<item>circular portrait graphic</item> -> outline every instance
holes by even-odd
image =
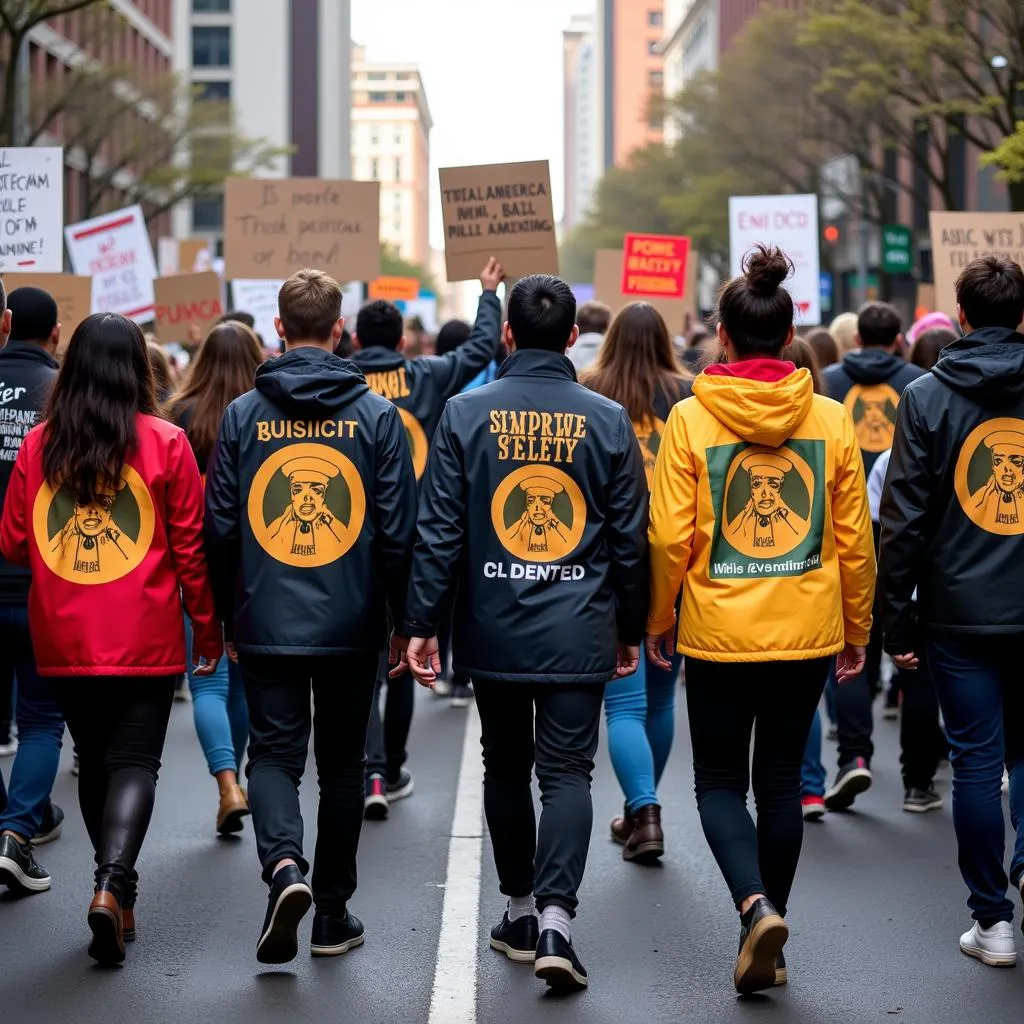
[[[131,466],[125,466],[118,487],[101,487],[93,500],[84,504],[77,502],[69,491],[62,487],[54,491],[45,481],[37,493],[34,504],[33,525],[36,542],[44,562],[53,572],[68,582],[93,585],[116,581],[136,569],[150,549],[154,528],[154,511],[150,492],[138,474]]]
[[[649,417],[642,421],[633,423],[635,433],[640,447],[649,488],[653,486],[655,464],[666,422],[654,417]]]
[[[809,535],[814,481],[811,469],[801,457],[788,448],[746,450],[735,457],[728,471],[725,488],[725,535],[732,547],[750,557],[782,557],[799,546]]]
[[[359,536],[365,518],[365,494],[361,480],[353,463],[341,453],[327,446],[313,443],[301,443],[282,448],[267,458],[255,475],[249,495],[248,508],[251,529],[262,548],[280,562],[297,567],[317,567],[330,564],[346,554]]]
[[[493,495],[491,509],[493,527],[503,546],[513,557],[532,562],[552,562],[568,557],[579,546],[586,524],[586,504],[579,486],[564,471],[544,465],[529,465],[516,470],[504,479]]]
[[[421,479],[426,467],[429,447],[426,435],[420,423],[408,410],[397,407],[404,428],[411,452],[416,480]]]
[[[892,447],[899,395],[893,388],[886,384],[854,385],[847,394],[844,405],[853,421],[859,448],[871,453],[880,453]]]
[[[998,535],[1016,535],[1024,533],[1024,420],[1001,418],[988,421],[974,430],[963,443],[956,467],[954,481],[956,494],[962,509],[969,519],[984,530]]]

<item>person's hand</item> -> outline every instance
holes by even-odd
[[[225,653],[231,662],[237,664],[238,662],[238,654],[234,643],[230,642],[225,642]]]
[[[617,646],[616,669],[616,678],[623,678],[633,675],[638,669],[641,649],[639,645],[627,645],[620,643]]]
[[[907,671],[913,671],[918,669],[920,663],[919,659],[913,651],[900,655],[893,655],[892,659],[894,663],[899,669]]]
[[[193,663],[193,675],[200,677],[206,677],[211,676],[216,672],[220,662],[220,656],[210,659],[199,659]]]
[[[648,634],[645,643],[647,658],[656,666],[664,670],[671,670],[670,660],[672,655],[675,638],[675,624],[667,630],[660,634]]]
[[[837,684],[842,685],[852,680],[861,674],[866,662],[866,647],[847,643],[842,652],[838,655],[836,669]]]
[[[200,345],[204,339],[202,332],[198,324],[190,321],[188,325],[188,343],[192,345]]]
[[[480,276],[480,280],[484,291],[496,292],[499,285],[505,278],[505,271],[501,263],[496,259],[492,257],[488,261]]]
[[[408,660],[406,654],[409,644],[409,639],[394,632],[391,637],[388,662],[391,667],[388,678],[396,678],[404,674],[409,668]]]
[[[409,640],[406,655],[409,669],[419,684],[429,689],[435,689],[436,681],[441,671],[438,640],[436,636],[429,638],[414,637]]]

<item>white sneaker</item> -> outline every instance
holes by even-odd
[[[12,735],[6,743],[0,744],[0,757],[10,757],[15,755],[18,749],[18,740],[16,736]]]
[[[976,922],[970,931],[963,934],[960,939],[960,948],[963,953],[977,959],[990,966],[999,967],[1012,967],[1016,965],[1017,956],[1012,924],[1008,922],[998,922],[988,929],[983,928]]]

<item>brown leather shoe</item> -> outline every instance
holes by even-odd
[[[610,831],[612,840],[620,845],[625,845],[628,841],[633,832],[635,825],[633,817],[628,811],[628,807],[624,807],[623,816],[619,817],[613,818],[610,824]]]
[[[123,929],[123,914],[121,905],[115,892],[108,888],[106,882],[101,882],[90,905],[87,920],[93,935],[87,954],[102,965],[120,964],[125,960],[126,954]]]
[[[222,835],[237,833],[243,829],[243,818],[250,813],[248,803],[245,795],[236,783],[225,787],[221,792],[216,824],[217,832]]]
[[[135,941],[136,935],[136,931],[134,913],[134,909],[124,908],[122,911],[122,931],[124,942],[131,942]]]
[[[623,849],[623,860],[643,864],[654,864],[664,855],[664,836],[661,824],[661,807],[655,803],[640,808],[634,815],[634,829]]]

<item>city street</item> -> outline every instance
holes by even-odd
[[[589,993],[553,1000],[529,972],[487,948],[485,936],[502,911],[486,835],[471,826],[481,807],[475,739],[459,787],[460,755],[469,714],[421,692],[411,745],[416,795],[392,808],[390,820],[363,829],[359,889],[352,908],[367,924],[367,944],[338,960],[311,960],[306,950],[311,916],[304,922],[298,959],[281,969],[262,968],[253,953],[266,904],[250,828],[239,839],[217,840],[213,834],[216,787],[206,774],[188,704],[174,708],[153,825],[140,864],[139,936],[123,968],[102,971],[87,958],[85,915],[91,889],[90,860],[66,750],[54,797],[69,814],[62,839],[38,851],[39,860],[54,876],[52,892],[23,900],[0,899],[0,1019],[5,1023],[128,1020],[141,1024],[357,1021],[372,1024],[426,1022],[661,1022],[816,1024],[898,1021],[908,1024],[953,1024],[982,1017],[987,1024],[1019,1023],[1024,1002],[1024,970],[990,969],[959,954],[956,938],[970,923],[958,870],[948,807],[949,775],[939,780],[948,805],[943,813],[915,816],[901,812],[896,723],[878,722],[875,787],[858,803],[858,812],[809,826],[790,915],[789,988],[739,1001],[730,984],[738,930],[725,888],[707,849],[696,814],[684,708],[680,700],[677,746],[662,788],[668,849],[662,868],[650,869],[624,864],[605,827],[622,800],[603,749],[595,778],[595,830],[574,940],[592,979]],[[303,788],[307,826],[315,822],[315,773]],[[825,744],[831,777],[835,748]],[[452,839],[457,790],[460,806]]]

